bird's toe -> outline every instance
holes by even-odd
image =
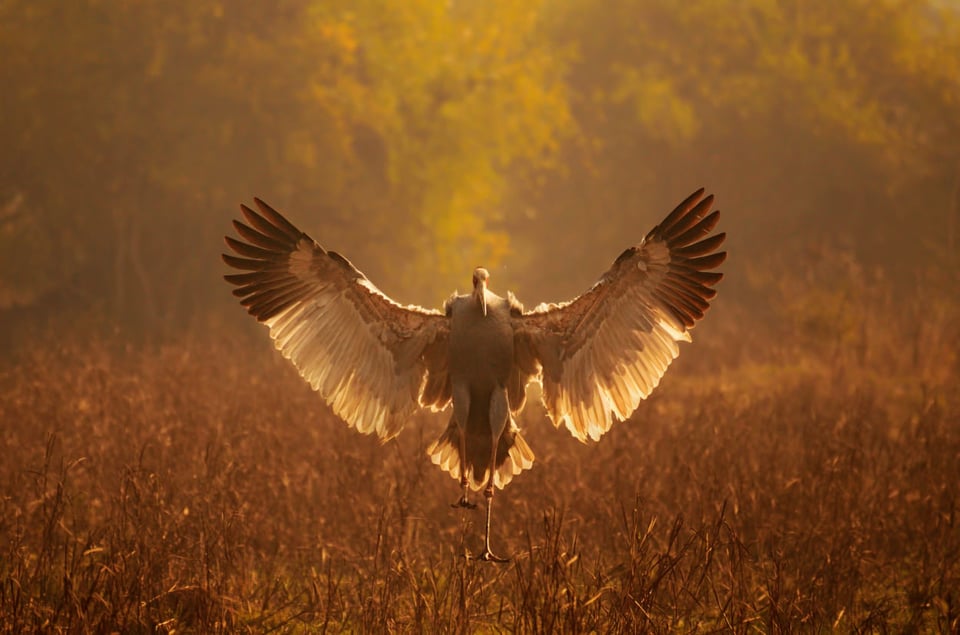
[[[477,505],[469,501],[466,496],[464,496],[450,506],[456,508],[476,509]]]
[[[509,563],[511,559],[500,557],[494,554],[486,547],[482,552],[475,557],[476,560],[487,562],[501,563]]]

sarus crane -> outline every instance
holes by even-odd
[[[546,412],[556,427],[563,425],[580,441],[597,440],[617,421],[627,419],[656,386],[678,352],[678,342],[691,340],[690,330],[708,308],[722,274],[715,271],[727,254],[718,250],[726,234],[713,232],[720,214],[711,210],[714,197],[699,189],[682,202],[637,245],[627,248],[591,288],[572,301],[525,310],[511,292],[502,298],[488,289],[489,272],[480,266],[472,272],[472,293],[451,296],[440,311],[400,304],[385,295],[346,258],[323,247],[263,201],[255,199],[257,210],[241,205],[246,222],[233,221],[240,240],[226,236],[226,243],[237,255],[222,255],[226,264],[243,272],[224,276],[251,315],[267,326],[276,346],[341,419],[364,434],[376,433],[383,442],[396,436],[418,409],[444,410],[452,401],[452,415],[444,433],[426,450],[432,461],[459,481],[463,493],[455,506],[474,507],[467,494],[482,489],[486,502],[486,530],[479,560],[505,562],[489,548],[493,492],[533,465],[534,455],[513,419],[525,405],[527,383],[539,380]]]

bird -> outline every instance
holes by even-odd
[[[232,221],[237,237],[224,237],[232,253],[223,253],[223,261],[235,271],[224,276],[247,311],[267,327],[276,347],[340,418],[363,434],[375,434],[384,442],[395,437],[418,410],[442,411],[452,405],[449,423],[439,438],[426,449],[431,461],[459,482],[460,496],[454,507],[475,508],[468,494],[482,490],[486,505],[484,544],[476,560],[508,563],[490,548],[493,493],[534,464],[535,456],[516,423],[530,382],[539,382],[547,417],[581,441],[599,440],[615,422],[626,420],[654,389],[679,351],[679,342],[691,342],[690,330],[705,315],[723,274],[715,270],[725,259],[725,232],[713,233],[720,216],[702,187],[681,202],[638,243],[625,249],[591,288],[567,303],[542,303],[528,311],[509,290],[504,298],[489,290],[490,273],[484,266],[473,269],[471,293],[450,295],[440,310],[400,304],[382,292],[344,256],[324,247],[259,198],[254,199],[256,209],[241,204],[243,220]]]

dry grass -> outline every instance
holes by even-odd
[[[462,556],[480,548],[483,513],[450,509],[458,486],[428,462],[424,449],[445,424],[443,416],[412,422],[403,436],[384,445],[345,428],[260,337],[218,335],[213,342],[116,349],[99,342],[45,344],[8,365],[0,380],[0,630],[63,632],[420,632],[812,632],[956,632],[960,625],[960,446],[956,313],[948,313],[934,335],[911,331],[909,315],[880,329],[869,322],[863,346],[846,346],[843,333],[811,347],[801,326],[777,335],[751,331],[748,342],[764,356],[747,354],[739,317],[731,309],[712,318],[652,399],[598,444],[582,445],[545,423],[540,407],[528,407],[523,423],[539,462],[496,499],[494,548],[514,557],[509,565],[478,564]],[[935,335],[945,348],[919,357],[910,348]]]

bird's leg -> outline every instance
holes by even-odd
[[[452,387],[453,405],[453,417],[459,430],[459,460],[460,482],[462,490],[462,497],[450,506],[472,509],[476,509],[476,504],[470,502],[468,496],[468,485],[466,451],[466,433],[467,419],[469,414],[470,400],[469,388],[464,384],[457,383]]]
[[[469,501],[468,492],[468,481],[466,469],[466,442],[464,433],[461,429],[459,448],[460,458],[460,483],[462,490],[462,497],[455,503],[451,504],[452,507],[458,507],[470,509],[475,509],[478,505]]]
[[[509,559],[496,556],[492,551],[490,547],[490,537],[492,510],[493,491],[487,488],[484,493],[487,502],[486,525],[483,551],[476,557],[477,560],[500,563],[508,563]]]
[[[491,451],[487,483],[484,491],[487,507],[485,534],[483,551],[477,556],[478,560],[502,563],[510,562],[509,560],[494,555],[490,547],[490,536],[492,512],[492,502],[495,489],[496,461],[500,437],[506,427],[509,417],[507,394],[505,389],[497,389],[491,397],[490,412],[490,425],[492,438]]]

